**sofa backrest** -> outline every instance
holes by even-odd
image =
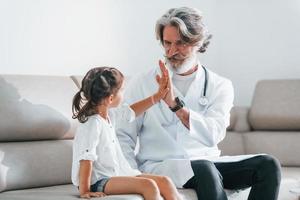
[[[0,78],[0,132],[1,130],[0,141],[4,142],[15,141],[26,141],[52,139],[68,139],[73,138],[74,130],[76,125],[74,120],[71,120],[71,104],[72,98],[77,90],[77,87],[72,80],[68,77],[41,76],[19,75],[2,75]]]
[[[256,86],[252,102],[249,113],[249,120],[251,127],[255,130],[288,130],[292,131],[296,130],[300,130],[300,79],[295,80],[267,80],[259,81]]]
[[[72,140],[77,124],[76,120],[72,120],[71,108],[73,95],[78,91],[77,86],[70,77],[41,76],[19,75],[0,75],[0,191],[46,186],[69,183],[71,182],[72,142]]]

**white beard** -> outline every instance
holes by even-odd
[[[192,55],[185,60],[184,61],[180,66],[176,66],[178,67],[172,65],[170,61],[166,58],[165,57],[165,62],[168,69],[172,71],[174,73],[178,74],[182,74],[188,71],[192,68],[197,65],[197,59],[198,61],[197,54],[194,54]]]

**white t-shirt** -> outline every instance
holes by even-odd
[[[173,72],[172,81],[174,85],[179,91],[183,96],[186,96],[186,92],[187,93],[190,86],[195,79],[197,73],[194,72],[194,73],[185,76],[179,75]]]
[[[72,181],[74,185],[79,186],[79,178],[80,160],[89,160],[93,161],[91,179],[91,185],[95,183],[102,178],[116,176],[135,176],[141,174],[141,172],[132,168],[124,156],[115,132],[114,125],[115,120],[123,120],[132,121],[135,117],[134,111],[127,105],[122,105],[117,110],[118,115],[110,113],[110,121],[106,120],[97,114],[90,116],[86,122],[79,125],[74,138],[73,149],[72,176]]]

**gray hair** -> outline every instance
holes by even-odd
[[[181,40],[188,44],[191,44],[200,48],[197,50],[201,53],[205,52],[212,36],[208,31],[202,21],[202,15],[200,11],[194,8],[184,7],[178,8],[172,8],[167,11],[161,18],[157,20],[156,27],[156,37],[163,45],[163,31],[165,26],[169,25],[177,27],[180,35],[181,36]]]

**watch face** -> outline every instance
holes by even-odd
[[[185,105],[185,102],[182,100],[181,99],[182,107]]]
[[[176,101],[177,105],[181,107],[181,108],[186,104],[182,101],[184,100],[182,100],[178,97],[176,97]]]
[[[170,109],[174,112],[175,112],[182,108],[183,106],[184,108],[185,103],[180,99],[178,98],[180,97],[177,97],[175,98],[176,106],[172,108],[170,106]]]
[[[184,102],[183,100],[182,102],[182,100],[178,98],[178,102],[179,106],[183,107],[185,105]]]

